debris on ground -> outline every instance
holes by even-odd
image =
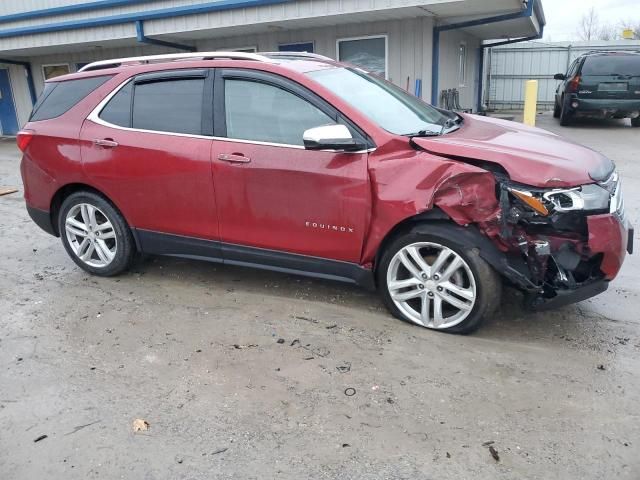
[[[482,446],[487,447],[495,443],[495,441],[491,440],[489,441],[485,441],[487,442],[482,443]]]
[[[310,317],[302,316],[293,316],[291,317],[295,319],[307,321],[313,323],[318,323],[320,322],[316,319]]]
[[[346,373],[350,371],[351,369],[351,363],[349,362],[345,362],[342,364],[337,366],[336,369],[341,373]]]
[[[283,344],[285,343],[285,339],[283,338],[279,338],[277,341],[278,344]]]
[[[228,449],[228,447],[225,447],[221,448],[212,452],[211,455],[215,455],[226,452]]]
[[[337,327],[337,324],[334,324],[330,325],[324,328],[329,329],[333,329]]]
[[[34,438],[34,443],[40,442],[40,441],[45,439],[48,438],[48,435],[44,434],[39,436],[35,439]]]
[[[606,370],[606,368],[603,364],[599,364],[597,367],[598,370],[602,370],[602,371]]]
[[[343,443],[342,446],[342,448],[346,448],[351,446],[351,445],[347,443]]]
[[[12,188],[0,188],[0,196],[2,196],[18,192],[18,189]]]
[[[248,344],[244,345],[238,344],[233,344],[233,346],[235,349],[239,349],[254,348],[259,346],[256,344]],[[278,343],[280,343],[279,341]]]
[[[497,450],[492,446],[489,446],[489,451],[491,455],[496,462],[498,462],[500,461],[500,457]]]
[[[73,434],[85,428],[98,423],[102,421],[100,420],[96,420],[96,421],[74,427],[75,428],[71,431],[65,434],[65,436]]]
[[[356,389],[351,387],[349,387],[345,389],[344,392],[345,395],[350,397],[355,395],[356,393]]]
[[[448,452],[446,452],[446,458],[451,458],[451,454]]]
[[[181,456],[177,455],[175,456],[175,460],[178,464],[182,464],[184,460],[185,459]]]
[[[295,339],[291,342],[290,346],[295,346],[296,344],[300,344],[300,340],[299,339]]]
[[[321,357],[326,357],[330,354],[330,350],[326,348],[322,347],[318,347],[320,348],[313,349],[312,352],[314,354]]]
[[[132,425],[134,433],[135,432],[142,431],[146,431],[149,429],[150,425],[146,420],[142,419],[135,419]]]

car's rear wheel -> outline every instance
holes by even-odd
[[[632,127],[640,127],[640,116],[631,119],[631,123]]]
[[[554,102],[554,106],[553,115],[554,118],[560,118],[561,114],[561,107],[556,103],[558,102]]]
[[[572,116],[569,105],[567,101],[563,99],[560,115],[560,125],[563,126],[569,126],[571,122]]]
[[[110,276],[119,274],[128,268],[131,264],[136,251],[135,244],[130,230],[124,218],[106,199],[92,192],[83,191],[74,193],[67,197],[61,205],[58,221],[59,232],[64,246],[70,256],[78,266],[90,273],[101,276]]]
[[[457,226],[439,225],[432,229],[424,226],[394,240],[383,254],[377,271],[379,288],[386,306],[398,318],[424,327],[451,333],[468,333],[479,327],[483,320],[495,310],[500,301],[501,285],[499,276],[479,255],[475,249],[466,248],[454,240]]]

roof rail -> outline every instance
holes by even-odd
[[[261,55],[277,58],[279,57],[294,58],[306,58],[327,61],[335,62],[335,60],[325,56],[313,53],[305,52],[296,52],[279,51],[275,52],[261,52]]]
[[[216,52],[196,52],[156,55],[133,57],[128,57],[115,59],[103,60],[89,63],[77,71],[82,72],[110,68],[117,67],[127,64],[139,64],[165,62],[192,59],[200,59],[205,60],[219,58],[243,60],[249,60],[265,62],[271,62],[272,60],[262,55],[252,53],[238,52],[225,52],[220,51]]]

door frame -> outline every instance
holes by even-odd
[[[17,108],[15,100],[11,78],[11,73],[8,67],[0,67],[0,70],[4,70],[7,80],[6,85],[9,95],[10,105],[10,110],[9,114],[13,116],[13,118],[8,118],[10,124],[12,119],[15,123],[15,132],[6,132],[5,126],[7,123],[4,118],[0,118],[0,134],[9,136],[14,135],[18,132],[20,128],[20,124],[18,119]],[[2,73],[0,73],[0,83],[2,83]],[[2,100],[6,100],[4,94]],[[0,88],[2,88],[1,84]]]

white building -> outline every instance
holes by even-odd
[[[23,0],[0,2],[0,122],[3,135],[13,134],[27,121],[32,105],[42,88],[45,79],[76,70],[86,63],[101,59],[172,52],[226,50],[261,51],[293,50],[310,51],[358,65],[385,76],[398,85],[433,103],[437,101],[442,90],[454,88],[460,90],[460,106],[475,110],[481,88],[482,42],[489,40],[515,41],[540,37],[545,23],[541,0],[158,0]]]

